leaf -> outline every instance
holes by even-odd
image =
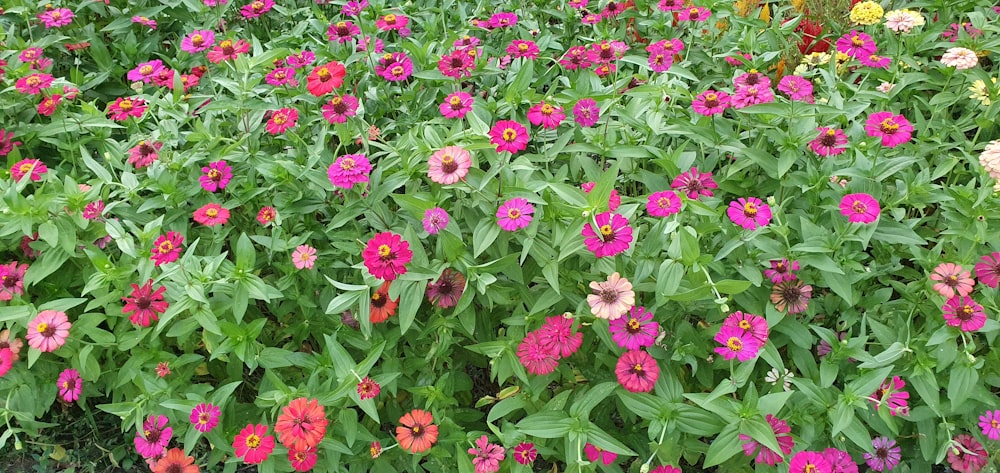
[[[571,420],[563,411],[543,411],[528,416],[521,420],[516,426],[518,430],[525,435],[543,438],[558,438],[562,437],[568,433],[571,425]]]
[[[571,417],[588,418],[591,410],[602,401],[609,397],[618,385],[618,383],[610,382],[604,382],[590,388],[571,405],[569,412]]]
[[[587,436],[589,442],[598,447],[608,451],[614,452],[620,455],[636,456],[636,453],[618,440],[599,428],[596,424],[590,423],[586,429]]]
[[[947,393],[952,406],[961,406],[972,392],[979,378],[979,374],[975,368],[964,363],[958,363],[951,369]]]
[[[512,412],[522,408],[527,404],[522,396],[514,396],[500,401],[491,408],[487,416],[487,422],[492,424],[496,420]]]
[[[403,288],[400,293],[399,300],[398,313],[401,333],[405,334],[412,324],[419,308],[423,301],[428,281],[402,281]]]
[[[739,423],[737,422],[726,426],[713,441],[706,453],[703,468],[707,468],[721,464],[731,458],[738,453],[742,452],[742,443],[738,437],[738,431]]]
[[[659,398],[650,394],[644,393],[633,393],[626,391],[618,391],[617,395],[627,409],[643,419],[649,420],[661,418],[663,412],[667,410],[666,402]]]

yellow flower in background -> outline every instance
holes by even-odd
[[[870,0],[866,0],[855,5],[852,9],[850,15],[850,20],[855,23],[861,25],[871,25],[879,22],[884,14],[883,8],[877,3]]]
[[[980,101],[983,105],[988,106],[992,103],[990,98],[991,92],[983,80],[975,80],[972,85],[967,89],[973,94],[968,97]],[[992,84],[997,85],[997,78],[991,78]]]
[[[831,58],[830,54],[823,52],[814,52],[809,54],[802,57],[801,63],[811,66],[816,66],[828,64]]]

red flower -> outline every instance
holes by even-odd
[[[315,398],[310,400],[303,397],[294,400],[282,410],[282,414],[278,416],[275,429],[281,443],[291,450],[304,451],[317,446],[325,434],[328,421],[325,417],[325,411]]]
[[[131,314],[129,318],[132,323],[144,327],[148,327],[152,321],[158,321],[158,315],[163,313],[169,307],[169,303],[164,300],[163,295],[166,289],[163,285],[154,292],[152,288],[153,280],[151,278],[141,287],[136,284],[131,284],[133,289],[131,297],[122,297],[122,300],[126,303],[121,311],[125,314]]]
[[[242,458],[245,463],[252,464],[258,464],[263,462],[271,453],[275,446],[274,436],[266,435],[268,428],[266,424],[248,424],[234,439],[233,447],[235,451],[236,456]]]
[[[374,324],[386,321],[390,316],[394,315],[396,309],[398,305],[398,298],[395,300],[390,299],[388,294],[391,281],[385,281],[372,295],[370,301],[370,322]]]
[[[332,61],[314,68],[307,78],[307,90],[312,94],[318,97],[331,92],[342,85],[346,74],[346,70],[343,64],[336,61]]]

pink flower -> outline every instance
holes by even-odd
[[[231,167],[227,164],[225,160],[213,161],[206,167],[202,167],[201,171],[204,173],[199,179],[203,189],[209,192],[216,192],[225,189],[232,178],[232,174]]]
[[[152,78],[158,74],[164,67],[161,60],[155,60],[147,62],[141,63],[127,73],[127,79],[130,81],[140,81],[147,84],[151,82]]]
[[[443,103],[439,106],[441,114],[446,118],[463,118],[471,109],[474,100],[471,95],[464,92],[456,92],[448,95]]]
[[[683,473],[681,469],[677,467],[670,465],[662,465],[649,471],[652,473]]]
[[[142,286],[135,284],[131,284],[132,290],[130,297],[122,297],[122,301],[125,302],[121,313],[129,315],[130,322],[138,326],[147,327],[154,321],[158,321],[158,315],[166,311],[169,307],[169,303],[165,301],[163,295],[166,289],[163,285],[154,291],[152,290],[153,280],[149,278],[146,283]]]
[[[728,217],[736,224],[746,229],[751,230],[768,225],[771,221],[772,215],[770,207],[759,199],[755,197],[739,198],[739,199],[730,203],[727,212]]]
[[[873,54],[866,55],[860,54],[857,58],[862,64],[868,67],[875,68],[888,69],[892,61],[889,57],[882,56],[872,53]]]
[[[539,335],[541,345],[548,350],[557,359],[569,357],[579,349],[583,340],[583,336],[581,332],[572,333],[573,318],[569,313],[559,316],[547,317],[543,325],[536,331]]]
[[[530,123],[537,126],[541,126],[547,129],[556,129],[565,117],[562,107],[554,106],[543,101],[531,107],[527,113],[527,117]]]
[[[980,282],[991,288],[997,288],[1000,283],[1000,252],[992,252],[991,254],[983,256],[980,261],[974,267],[976,275]]]
[[[399,235],[391,232],[380,232],[368,241],[362,253],[365,266],[374,277],[386,281],[391,281],[407,272],[406,264],[410,262],[414,254],[409,248],[409,243]]]
[[[1000,410],[992,410],[994,411],[987,410],[983,415],[979,417],[979,425],[982,430],[982,434],[991,440],[995,441],[1000,440]]]
[[[537,450],[532,442],[521,442],[514,448],[512,457],[520,464],[527,465],[533,463],[537,456]]]
[[[13,365],[14,361],[13,357],[14,355],[13,351],[10,348],[4,347],[0,349],[0,377],[4,376],[9,372]]]
[[[800,451],[793,456],[789,464],[789,473],[832,473],[832,467],[829,462],[825,459],[821,453],[812,451]]]
[[[610,320],[609,329],[613,340],[620,346],[628,350],[637,350],[643,347],[648,347],[653,345],[659,332],[659,324],[653,320],[653,313],[648,311],[643,307],[633,306],[629,315]]]
[[[152,254],[150,259],[154,261],[154,266],[159,266],[163,264],[175,261],[179,258],[182,250],[182,245],[184,238],[177,232],[170,231],[165,235],[161,235],[154,243],[151,253]]]
[[[901,390],[905,387],[905,382],[898,376],[893,376],[892,379],[886,379],[880,386],[871,396],[871,400],[875,405],[876,412],[883,404],[888,406],[890,410],[890,414],[894,416],[900,413],[905,415],[908,411],[908,405],[909,393]]]
[[[171,427],[167,426],[168,418],[161,415],[151,415],[142,423],[142,429],[136,432],[136,436],[134,442],[137,452],[146,459],[156,458],[162,455],[172,436],[173,431]]]
[[[220,205],[215,203],[208,203],[196,210],[193,214],[193,219],[198,223],[209,227],[224,224],[228,221],[230,214],[229,210],[224,208]]]
[[[493,14],[489,20],[489,24],[491,28],[505,28],[515,26],[518,22],[518,16],[512,12],[500,12]]]
[[[505,52],[515,58],[524,57],[530,59],[537,59],[540,51],[536,43],[532,41],[524,40],[514,40],[506,48]]]
[[[444,76],[458,79],[464,76],[471,76],[472,72],[475,68],[475,58],[478,52],[473,48],[467,49],[456,49],[448,54],[442,56],[438,63],[438,69]]]
[[[823,450],[822,455],[831,465],[831,473],[858,473],[858,467],[848,453],[834,448],[828,448]]]
[[[458,146],[447,146],[437,151],[431,155],[428,161],[428,176],[433,182],[446,185],[453,184],[465,179],[471,167],[471,154],[466,150]]]
[[[23,94],[37,95],[42,93],[44,89],[48,88],[55,79],[52,75],[45,73],[33,73],[16,81],[15,86],[16,90]]]
[[[59,376],[57,380],[57,386],[59,390],[59,395],[63,401],[69,403],[78,400],[82,391],[82,382],[78,371],[74,369],[65,369]]]
[[[159,156],[158,153],[161,148],[162,150],[163,142],[148,143],[142,139],[137,145],[129,150],[129,157],[127,162],[135,166],[136,169],[141,169],[147,167],[157,160]]]
[[[503,203],[496,212],[497,222],[502,229],[508,231],[515,231],[522,228],[526,228],[532,220],[534,211],[533,207],[525,198],[512,198]]]
[[[961,331],[966,332],[977,331],[985,326],[986,316],[981,305],[976,302],[970,297],[963,295],[958,295],[951,298],[942,306],[943,316],[948,326],[958,327]]]
[[[740,89],[754,86],[764,88],[770,88],[771,84],[770,78],[766,75],[761,73],[754,69],[752,69],[748,72],[737,76],[734,80],[734,86],[736,89]]]
[[[215,36],[213,31],[209,30],[194,30],[182,39],[181,50],[193,54],[207,50],[215,44]]]
[[[681,21],[688,21],[705,22],[711,15],[711,11],[704,7],[693,6],[680,11],[677,18]]]
[[[781,454],[770,449],[760,444],[749,435],[739,434],[739,438],[743,443],[742,447],[746,456],[752,457],[756,455],[755,462],[758,464],[766,464],[771,466],[775,466],[783,461],[782,454],[787,455],[791,454],[794,446],[794,441],[791,435],[791,430],[786,421],[777,418],[770,414],[766,414],[766,420],[771,428],[778,442]],[[833,472],[827,469],[827,473]]]
[[[589,286],[594,293],[587,296],[587,301],[593,315],[598,318],[613,320],[619,318],[633,307],[635,302],[635,295],[632,284],[626,279],[621,277],[617,271],[609,276],[606,282],[591,281]]]
[[[42,179],[41,176],[48,172],[47,166],[41,161],[37,159],[23,159],[12,166],[10,170],[12,176],[16,182],[21,181],[27,175],[31,181],[38,181]]]
[[[254,0],[241,8],[241,13],[244,18],[250,19],[259,17],[272,9],[274,5],[274,0]]]
[[[754,85],[756,86],[739,87],[733,96],[731,102],[734,109],[740,109],[754,105],[764,103],[772,103],[775,99],[773,93],[769,87]]]
[[[837,52],[847,54],[852,57],[866,56],[875,54],[877,50],[876,44],[870,36],[863,32],[853,31],[845,34],[836,41],[836,46]]]
[[[358,384],[356,390],[361,400],[366,400],[376,398],[380,392],[381,386],[371,378],[366,375]]]
[[[731,102],[731,97],[724,92],[709,89],[698,95],[692,102],[692,108],[695,112],[705,116],[711,116],[723,113],[725,109],[729,107]]]
[[[688,198],[692,200],[698,199],[703,195],[708,197],[712,197],[713,193],[711,189],[716,189],[718,186],[712,177],[712,173],[703,173],[692,167],[690,170],[681,174],[674,179],[671,184],[671,188],[680,190],[685,193]]]
[[[559,365],[556,357],[543,343],[541,334],[537,331],[533,331],[526,334],[523,340],[518,346],[516,353],[521,363],[527,370],[529,374],[544,375],[550,373]]]
[[[880,137],[882,146],[891,148],[897,146],[910,140],[914,129],[907,119],[901,115],[895,115],[891,112],[885,111],[872,114],[866,121],[865,128],[868,136],[876,137]]]
[[[292,260],[295,267],[300,270],[303,269],[311,269],[314,265],[317,258],[316,255],[316,249],[308,245],[298,245],[292,255]]]
[[[611,41],[603,40],[599,42],[592,44],[587,52],[587,59],[598,64],[609,64],[616,60],[621,59],[625,54],[629,48],[626,43],[619,41]]]
[[[684,44],[677,38],[669,40],[660,40],[646,47],[646,51],[649,52],[648,63],[651,69],[655,72],[665,72],[669,70],[672,65],[675,55],[678,55],[684,48]]]
[[[793,75],[786,75],[779,81],[778,90],[788,95],[791,100],[803,101],[809,103],[814,103],[813,92],[813,84],[808,80],[799,76]]]
[[[234,439],[233,446],[236,456],[240,458],[247,464],[260,464],[272,453],[275,446],[275,438],[271,435],[267,435],[268,426],[264,424],[248,424]]]
[[[345,123],[348,117],[356,116],[359,103],[356,97],[348,94],[340,96],[335,96],[327,103],[322,106],[323,117],[331,124]]]
[[[14,132],[8,132],[2,128],[0,128],[0,156],[5,156],[9,154],[13,150],[15,146],[20,146],[22,142],[13,141],[14,136]],[[2,74],[0,74],[0,79],[2,79]]]
[[[293,87],[298,85],[298,80],[294,78],[295,73],[295,69],[290,67],[279,67],[268,73],[265,77],[265,81],[270,85],[277,87],[285,85],[288,85]]]
[[[722,326],[736,327],[743,331],[744,335],[749,335],[754,339],[762,346],[767,342],[769,335],[769,326],[766,319],[757,315],[740,311],[736,311],[728,315],[724,321]]]
[[[65,344],[72,324],[68,320],[65,313],[52,310],[43,310],[28,324],[27,329],[26,340],[31,347],[43,352],[50,352],[54,351]]]
[[[448,213],[443,209],[439,207],[434,207],[426,211],[422,223],[425,230],[430,234],[436,235],[448,225],[450,219]]]
[[[957,295],[962,296],[966,296],[972,292],[975,282],[970,276],[970,272],[963,269],[962,266],[952,263],[941,263],[935,268],[930,276],[930,280],[939,282],[934,284],[933,289],[946,298],[953,298]]]
[[[286,64],[296,70],[311,65],[315,60],[315,55],[312,51],[304,50],[297,53],[293,53],[285,58]],[[339,69],[338,65],[343,66],[335,61],[326,64],[329,70],[335,74],[339,74]],[[313,73],[317,73],[318,71],[314,69]]]
[[[0,264],[0,301],[7,301],[12,300],[13,296],[24,294],[23,279],[25,274],[30,265],[26,264],[19,264],[16,260],[7,264]]]
[[[960,434],[954,437],[952,446],[947,449],[947,458],[950,465],[953,470],[959,473],[979,473],[990,461],[990,455],[980,442],[970,435],[966,434]],[[894,447],[892,458],[895,461],[890,465],[894,467],[899,461],[901,457],[899,447]]]
[[[163,378],[171,374],[170,368],[169,367],[169,363],[165,361],[161,362],[158,362],[155,370],[158,377]]]
[[[92,202],[88,203],[85,207],[82,213],[82,217],[88,220],[95,220],[101,217],[105,207],[103,200],[99,200]]]
[[[270,206],[265,206],[260,209],[256,218],[256,219],[261,225],[266,226],[268,225],[277,218],[277,213],[275,208]]]
[[[736,327],[724,324],[716,334],[714,340],[722,345],[714,350],[726,360],[730,360],[734,358],[741,362],[747,361],[757,356],[759,350],[762,346],[759,340],[752,336],[752,333],[745,331],[740,327]]]
[[[475,441],[476,448],[470,448],[467,452],[475,457],[471,460],[475,468],[475,473],[494,473],[499,471],[500,463],[505,457],[505,450],[502,446],[489,443],[487,435],[483,435]]]
[[[356,183],[369,182],[369,174],[372,169],[370,162],[364,154],[349,154],[340,156],[328,167],[328,177],[331,183],[336,187],[347,189],[352,188]]]
[[[341,13],[346,16],[359,16],[363,10],[365,8],[369,5],[368,0],[350,0],[341,8]]]
[[[113,103],[108,105],[108,114],[110,119],[117,121],[124,121],[130,117],[140,118],[148,107],[146,105],[144,100],[140,98],[128,98],[118,97]]]
[[[582,232],[586,248],[593,252],[596,257],[614,256],[628,249],[633,239],[633,231],[629,224],[628,219],[621,215],[610,212],[605,212],[596,215],[593,224],[585,223]],[[594,224],[598,227],[599,233],[594,231]]]
[[[293,108],[282,108],[272,112],[271,117],[266,126],[266,130],[273,135],[284,133],[288,129],[295,126],[298,116],[297,110]]]
[[[796,279],[796,276],[793,271],[798,271],[800,268],[799,261],[794,261],[790,262],[784,258],[783,259],[770,261],[770,269],[765,270],[764,273],[765,277],[769,278],[774,285],[784,281],[791,281]]]
[[[407,25],[409,20],[407,16],[392,14],[391,13],[383,16],[376,20],[376,25],[380,30],[387,31],[395,30],[401,33],[406,29],[408,32]]]
[[[492,142],[497,148],[498,153],[506,151],[513,154],[526,149],[529,138],[528,132],[526,128],[518,122],[509,120],[500,120],[492,128],[489,133]]]
[[[44,25],[47,29],[64,26],[70,24],[75,15],[71,10],[64,8],[56,8],[37,14],[36,16]]]
[[[466,284],[466,279],[461,273],[450,268],[446,268],[435,282],[428,284],[426,290],[426,294],[429,301],[436,306],[443,309],[456,306],[464,291]]]
[[[629,350],[622,354],[615,367],[615,372],[618,382],[627,390],[631,392],[651,392],[660,374],[660,369],[657,363],[647,352],[639,350]]]
[[[376,65],[376,73],[388,81],[393,82],[403,81],[409,78],[413,71],[413,64],[411,59],[404,53],[387,53],[380,58],[378,65]]]
[[[583,46],[574,46],[569,48],[563,58],[558,63],[568,70],[572,70],[585,69],[589,68],[592,64],[588,58],[588,49]]]
[[[591,127],[596,124],[600,117],[600,110],[595,100],[591,98],[585,98],[578,101],[573,108],[574,121],[579,125],[583,127]]]
[[[54,94],[48,97],[43,97],[37,107],[38,113],[43,116],[51,116],[57,109],[58,105],[64,97],[60,94]]]
[[[816,138],[809,142],[808,146],[812,151],[821,156],[835,156],[843,153],[847,147],[841,147],[848,143],[848,139],[843,130],[824,127],[818,127],[819,134]]]
[[[675,192],[667,190],[651,194],[647,199],[646,211],[652,216],[657,217],[666,217],[678,213],[681,208],[681,203],[680,199]]]
[[[588,442],[585,444],[584,451],[589,461],[593,463],[599,461],[605,465],[609,465],[614,462],[617,457],[617,453],[605,450]]]
[[[152,30],[156,30],[157,26],[157,22],[149,18],[142,16],[133,16],[131,20],[133,24],[134,23],[140,24],[148,27]]]
[[[190,417],[190,421],[193,427],[199,432],[206,433],[210,431],[218,425],[221,414],[219,407],[209,403],[200,403],[191,412]]]
[[[205,56],[211,63],[216,64],[228,60],[234,60],[241,54],[248,52],[250,48],[250,44],[244,40],[240,39],[235,41],[228,39],[222,41],[216,46],[211,49]]]
[[[329,41],[336,41],[339,43],[344,43],[354,38],[354,36],[362,34],[360,28],[351,21],[340,21],[330,24],[327,30],[327,36]]]
[[[871,195],[862,193],[848,194],[843,197],[839,206],[841,213],[848,218],[850,222],[868,224],[878,220],[880,213],[880,207],[877,201]]]

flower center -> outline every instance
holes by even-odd
[[[153,70],[152,66],[148,65],[144,65],[140,68],[139,72],[144,75],[149,75]]]
[[[234,53],[233,42],[230,40],[225,40],[220,43],[220,47],[224,55],[231,55]]]
[[[630,318],[627,324],[627,330],[632,333],[636,333],[642,328],[641,324],[638,320],[634,318]]]
[[[144,430],[144,436],[149,443],[157,443],[159,439],[160,435],[160,431],[155,429],[151,430],[147,429],[148,430]]]
[[[696,16],[700,13],[699,12],[698,8],[694,7],[690,9],[689,10],[689,15]]]
[[[815,465],[810,463],[806,465],[803,471],[805,473],[815,473],[818,471]]]
[[[343,160],[342,158],[340,165],[341,169],[345,171],[349,171],[355,167],[356,163],[354,159],[350,158],[344,158]]]
[[[61,13],[57,10],[50,12],[50,16],[53,20],[57,20],[61,19]]]
[[[867,210],[867,207],[863,202],[855,200],[852,205],[852,210],[857,214],[865,214]]]
[[[644,371],[642,366],[638,363],[636,363],[631,370],[632,374],[639,376],[644,376]]]
[[[381,293],[375,292],[371,297],[371,304],[377,309],[384,307],[388,301],[387,297],[383,297]]]
[[[884,133],[889,134],[893,134],[897,132],[900,126],[894,122],[892,118],[885,118],[880,124],[880,130]]]
[[[508,210],[508,218],[514,220],[518,219],[521,215],[521,211],[516,208],[512,208]]]
[[[213,218],[217,217],[219,213],[217,209],[213,208],[209,208],[208,210],[207,208],[205,214],[209,217]]]
[[[450,154],[447,154],[443,156],[442,155],[441,160],[442,170],[447,174],[453,173],[458,169],[458,165]]]
[[[36,328],[37,332],[43,335],[47,336],[46,333],[49,332],[50,327],[48,323],[43,322],[38,324]]]
[[[751,325],[747,320],[743,319],[744,320],[740,320],[738,325],[741,329],[746,330],[747,330],[751,329]]]
[[[158,252],[161,254],[166,254],[171,252],[174,248],[173,244],[168,240],[166,240],[158,245]]]
[[[276,114],[273,118],[273,122],[278,125],[281,125],[287,122],[287,116],[282,113],[278,113],[280,114]]]
[[[851,37],[851,42],[854,47],[858,48],[863,47],[864,43],[860,38],[860,37],[856,35]]]
[[[709,107],[714,107],[718,105],[718,95],[714,93],[710,93],[705,96],[705,105]]]
[[[657,204],[660,208],[665,209],[670,208],[671,200],[665,197],[660,197],[662,198],[658,199]]]
[[[119,104],[119,108],[123,111],[127,112],[131,110],[133,108],[133,104],[131,100],[129,99],[123,99]]]
[[[149,308],[151,304],[150,297],[146,296],[141,296],[136,299],[136,306],[141,310],[145,310]]]
[[[388,24],[393,25],[395,24],[397,19],[396,15],[392,14],[388,14],[383,17],[384,21]]]
[[[200,34],[196,34],[191,37],[191,42],[193,46],[198,47],[202,46],[204,42],[204,37]]]
[[[209,423],[210,417],[208,413],[207,412],[203,412],[199,414],[198,423],[201,425],[206,425]]]
[[[968,321],[973,318],[974,310],[970,305],[966,304],[962,308],[957,314],[959,318],[963,321]]]
[[[388,259],[390,256],[392,252],[391,248],[387,245],[385,244],[381,244],[377,249],[378,255],[383,259]]]
[[[255,449],[259,447],[261,442],[260,437],[255,434],[251,434],[246,438],[245,443],[248,448]]]
[[[317,75],[320,79],[320,80],[325,82],[331,78],[331,75],[326,67],[322,67],[317,70]]]
[[[251,8],[252,8],[254,12],[259,13],[264,7],[264,3],[260,1],[256,1],[251,4]]]
[[[547,116],[551,115],[554,111],[554,107],[548,104],[544,104],[541,108],[541,113]]]
[[[505,128],[503,132],[502,136],[505,141],[509,143],[514,141],[517,137],[517,132],[512,128]]]
[[[416,425],[411,428],[411,432],[414,437],[418,437],[422,435],[423,431],[423,430],[420,425]]]
[[[453,107],[457,107],[461,105],[461,98],[458,96],[453,96],[449,101],[449,102]]]
[[[22,173],[27,173],[31,171],[35,166],[35,164],[33,163],[25,163],[20,166],[19,169]]]
[[[397,65],[392,68],[391,71],[392,75],[396,76],[400,76],[404,73],[405,69],[403,66],[397,64]]]
[[[612,289],[603,289],[599,294],[602,301],[606,304],[610,304],[615,302],[618,300],[619,296],[618,292]]]
[[[749,218],[755,218],[757,214],[758,210],[757,205],[752,202],[746,202],[744,205],[744,215]]]
[[[221,180],[222,176],[221,172],[215,169],[210,169],[207,174],[207,176],[210,180],[215,181],[217,182]]]
[[[743,348],[743,344],[741,339],[737,337],[729,337],[726,343],[727,347],[733,352],[740,352]]]

